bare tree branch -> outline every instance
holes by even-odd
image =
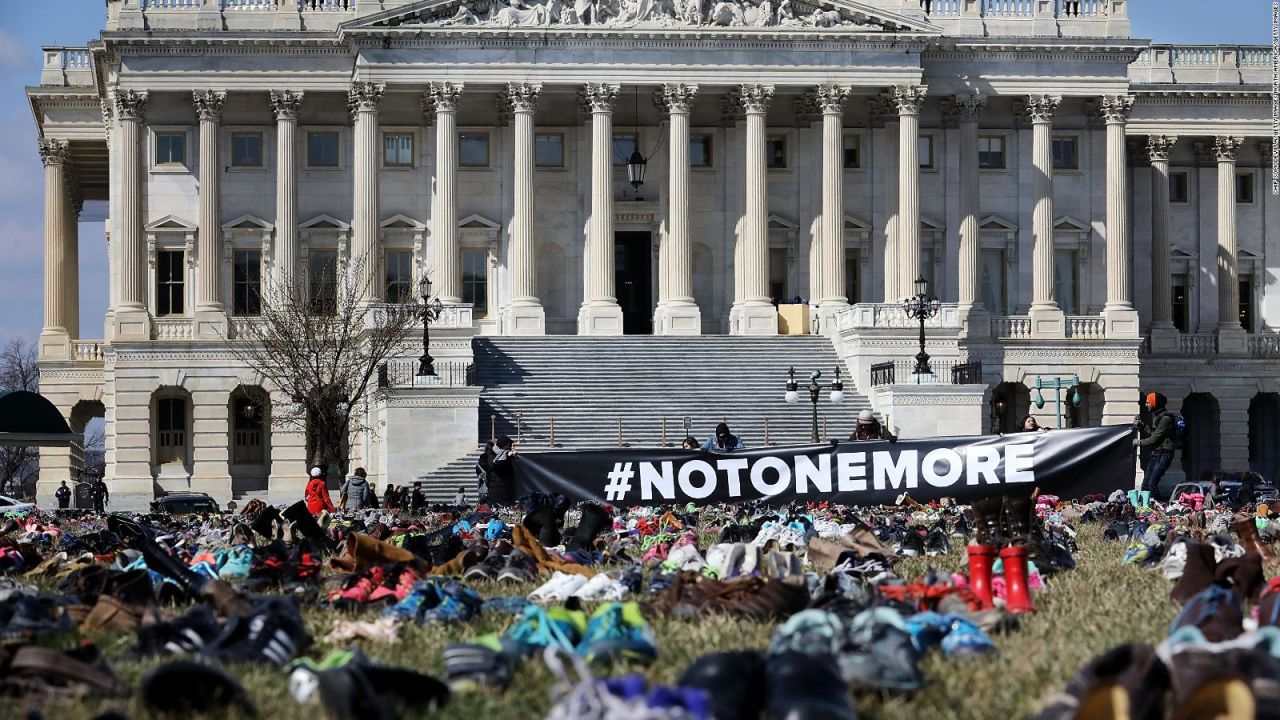
[[[19,391],[37,392],[39,388],[39,372],[35,345],[20,338],[12,338],[0,350],[0,391],[6,392]],[[38,473],[38,450],[34,447],[1,446],[0,451],[0,493],[6,489],[18,495],[29,479]]]

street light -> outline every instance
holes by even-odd
[[[635,135],[635,145],[632,152],[627,160],[627,170],[629,182],[637,196],[636,201],[643,200],[638,194],[640,188],[644,183],[644,179],[647,166],[647,161],[640,151],[640,135],[638,123],[639,115],[639,87],[635,91],[635,104],[636,116]]]
[[[1063,424],[1062,390],[1068,390],[1068,396],[1067,400],[1070,406],[1079,407],[1082,403],[1083,399],[1080,392],[1078,375],[1073,374],[1072,376],[1057,376],[1046,378],[1042,376],[1036,376],[1036,398],[1032,401],[1038,409],[1043,409],[1046,403],[1042,389],[1054,390],[1055,398],[1055,411],[1057,428],[1061,429]]]
[[[423,322],[423,353],[420,357],[420,363],[417,373],[418,377],[435,376],[434,361],[429,352],[429,324],[441,316],[443,305],[439,298],[431,299],[431,283],[429,278],[424,274],[419,282],[419,293],[421,300],[418,312]]]
[[[822,372],[818,370],[812,371],[807,387],[812,405],[812,427],[811,442],[819,442],[817,407],[821,390],[830,389],[829,401],[836,404],[842,403],[844,399],[843,384],[840,374],[840,369],[838,364],[835,369],[835,378],[830,384],[824,385],[818,382]],[[795,369],[791,366],[784,396],[785,403],[796,404],[799,400],[799,386],[795,378]]]
[[[916,364],[912,374],[917,377],[917,384],[921,382],[920,377],[933,374],[929,362],[930,357],[925,348],[925,323],[927,319],[935,316],[940,312],[941,302],[936,298],[928,294],[928,283],[922,275],[914,282],[915,290],[915,295],[903,301],[902,306],[904,311],[908,317],[919,321],[919,345],[920,349],[916,356]]]

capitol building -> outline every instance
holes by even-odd
[[[1167,45],[1131,34],[1127,0],[107,0],[102,34],[81,47],[45,47],[42,76],[27,89],[45,169],[44,329],[39,340],[40,388],[79,433],[93,417],[106,418],[106,477],[117,509],[140,508],[162,491],[203,490],[221,501],[258,496],[281,502],[300,498],[308,455],[305,433],[271,426],[293,404],[227,347],[259,313],[264,283],[301,277],[311,298],[333,292],[343,268],[360,259],[375,278],[373,303],[408,303],[425,275],[445,310],[430,329],[438,377],[412,378],[417,333],[359,408],[369,428],[350,439],[351,460],[382,486],[448,475],[494,434],[520,435],[526,447],[603,447],[679,441],[686,416],[701,437],[721,415],[679,405],[703,390],[717,393],[733,426],[754,440],[808,441],[810,408],[781,406],[787,366],[839,363],[851,408],[871,407],[908,437],[1010,430],[1028,412],[1050,426],[1130,423],[1146,390],[1162,391],[1191,427],[1172,479],[1219,468],[1280,474],[1280,199],[1273,192],[1269,47]],[[563,388],[536,398],[539,379],[632,362],[636,380],[611,375],[613,394],[588,394],[547,411]],[[105,252],[111,269],[106,317],[78,317],[78,257]],[[911,376],[920,328],[901,308],[921,280],[942,305],[925,327],[935,375]],[[80,478],[81,448],[44,449],[38,495],[48,505],[59,480]],[[76,227],[86,201],[105,206],[107,247],[81,247]],[[814,424],[814,436],[842,438],[849,428]],[[749,380],[756,371],[778,382],[762,391]]]

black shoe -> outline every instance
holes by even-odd
[[[567,546],[567,550],[592,550],[596,537],[611,527],[611,515],[600,506],[593,503],[583,503],[582,508],[582,516],[574,533]]]
[[[945,555],[949,555],[951,551],[949,538],[941,523],[939,523],[930,530],[924,541],[925,554],[930,556]]]
[[[137,631],[138,639],[135,651],[143,656],[158,655],[174,655],[192,653],[199,653],[220,634],[221,628],[211,609],[204,604],[196,604],[185,615],[170,621],[140,626]]]
[[[924,541],[916,528],[907,527],[900,537],[900,541],[895,550],[898,555],[912,557],[920,556],[924,554]]]
[[[222,660],[249,661],[266,661],[283,668],[310,644],[311,638],[307,632],[297,602],[291,597],[275,597],[266,596],[255,599],[249,614],[231,616],[219,635],[205,649],[205,655]]]
[[[237,708],[245,715],[251,717],[256,716],[256,710],[240,682],[220,668],[212,665],[192,661],[180,660],[162,665],[148,672],[141,682],[141,693],[144,705],[153,712],[164,715],[187,716],[215,711],[220,713],[229,708]]]
[[[851,702],[848,689],[837,669],[837,665],[833,658],[796,652],[787,652],[768,657],[765,674],[767,693],[763,716],[764,720],[856,720],[857,715]]]
[[[336,668],[322,670],[300,667],[294,671],[295,677],[301,672],[315,677],[323,707],[331,720],[389,720],[402,716],[405,708],[421,708],[444,705],[450,697],[449,688],[437,679],[412,670],[374,665],[358,649],[348,662]],[[291,678],[290,684],[297,700],[297,687],[302,685]]]
[[[765,658],[761,653],[753,651],[716,652],[702,656],[688,666],[678,680],[677,686],[702,690],[708,694],[708,716],[714,720],[740,720],[759,717],[759,712],[765,701]]]

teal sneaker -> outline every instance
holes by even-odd
[[[491,647],[500,647],[504,656],[515,659],[525,657],[541,651],[551,645],[572,653],[587,628],[586,616],[582,611],[570,610],[560,607],[546,608],[536,605],[529,605],[518,620],[499,638],[488,636],[479,637],[476,642]]]
[[[441,583],[438,589],[440,596],[440,603],[426,610],[421,617],[421,622],[425,624],[439,622],[443,623],[464,622],[469,620],[480,611],[483,601],[473,590],[456,581],[450,580]]]
[[[226,555],[218,571],[218,576],[222,579],[243,579],[248,577],[253,557],[252,549],[247,545],[237,545],[227,549]]]
[[[657,659],[657,648],[653,633],[641,615],[639,605],[634,602],[611,602],[600,606],[592,615],[582,639],[577,648],[577,654],[589,663],[619,659],[632,660],[647,663]]]

